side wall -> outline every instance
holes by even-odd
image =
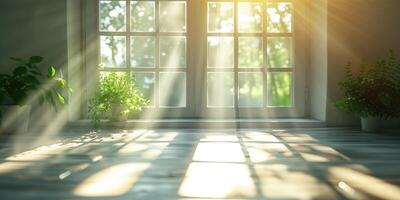
[[[49,65],[53,65],[60,68],[66,65],[67,59],[67,39],[66,0],[14,0],[10,1],[0,1],[0,25],[1,29],[0,34],[0,72],[8,71],[13,64],[8,57],[18,57],[27,58],[33,55],[39,55],[45,57],[43,68]]]
[[[43,72],[46,72],[48,66],[52,65],[61,70],[66,77],[68,72],[66,69],[68,57],[67,36],[67,13],[66,0],[5,0],[0,2],[0,25],[1,29],[0,34],[0,73],[9,72],[16,66],[8,57],[15,57],[28,58],[33,55],[43,56],[45,59],[42,65],[39,66]],[[30,125],[32,130],[42,131],[42,128],[50,129],[56,127],[61,127],[66,120],[67,113],[64,109],[61,113],[55,114],[51,107],[47,106],[40,107],[33,105]]]
[[[400,57],[400,0],[328,0],[327,10],[328,16],[327,36],[328,34],[327,61],[328,66],[327,75],[327,109],[326,118],[328,126],[334,126],[353,125],[359,123],[359,119],[353,116],[350,116],[339,111],[333,106],[332,102],[340,97],[341,93],[337,86],[337,82],[343,78],[344,74],[344,67],[348,62],[352,62],[356,68],[361,62],[369,63],[387,55],[388,49],[393,48]]]

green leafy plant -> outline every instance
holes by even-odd
[[[351,69],[351,63],[346,68],[346,76],[338,85],[344,94],[343,98],[335,102],[335,106],[342,110],[359,115],[361,117],[367,117],[390,118],[400,117],[400,64],[395,55],[394,51],[390,50],[388,58],[379,60],[373,65],[369,67],[361,66],[359,73],[353,73]]]
[[[26,60],[19,58],[10,58],[17,63],[17,67],[12,72],[11,74],[0,74],[0,104],[3,104],[7,96],[11,100],[11,104],[19,105],[21,106],[27,104],[28,97],[37,95],[40,104],[47,103],[51,104],[54,109],[57,110],[59,106],[66,104],[66,95],[72,91],[68,86],[67,82],[61,75],[56,77],[57,71],[53,66],[48,67],[47,74],[43,74],[40,70],[38,66],[43,60],[43,57],[37,56],[33,56]]]
[[[127,73],[121,73],[112,72],[108,73],[105,73],[100,76],[100,81],[94,97],[90,100],[89,105],[89,115],[92,120],[96,126],[99,124],[101,119],[104,118],[108,119],[112,121],[119,121],[121,120],[120,116],[122,116],[142,110],[143,106],[148,105],[148,100],[145,99],[142,93],[140,93],[136,87],[133,79]],[[121,109],[116,109],[117,106]]]

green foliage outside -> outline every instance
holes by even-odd
[[[340,109],[360,116],[361,117],[368,117],[391,118],[400,117],[400,63],[391,49],[388,58],[379,60],[373,65],[369,67],[362,66],[359,73],[353,73],[350,68],[350,63],[346,68],[346,74],[345,79],[338,83],[344,94],[343,98],[335,102],[336,107]]]
[[[68,87],[67,81],[60,76],[56,76],[57,72],[55,68],[51,66],[48,68],[46,76],[41,72],[38,66],[43,60],[43,58],[39,56],[33,56],[26,60],[19,58],[10,58],[17,63],[17,67],[12,72],[11,74],[0,74],[0,104],[3,104],[6,98],[12,101],[11,104],[23,106],[28,103],[28,99],[31,95],[35,98],[36,94],[40,104],[47,102],[57,111],[58,107],[64,105],[66,102],[66,95],[71,92],[71,88]]]
[[[267,37],[267,52],[263,52],[263,37],[238,37],[238,60],[239,68],[262,68],[264,63],[264,56],[266,56],[266,66],[272,68],[293,68],[293,42],[291,37]],[[289,72],[282,72],[278,73],[269,73],[263,77],[255,74],[256,79],[246,75],[242,75],[240,86],[240,106],[261,106],[264,91],[268,92],[268,106],[289,107],[293,105],[293,74]],[[140,32],[145,31],[154,32],[157,25],[155,23],[154,2],[135,2],[130,5],[126,5],[124,1],[103,1],[100,6],[100,30],[107,31],[126,31],[126,21],[131,20],[131,30]],[[126,67],[126,46],[131,45],[131,67],[154,67],[156,55],[155,42],[158,38],[152,37],[131,37],[131,44],[127,44],[123,36],[101,36],[102,43],[101,60],[105,67]],[[239,25],[240,31],[249,32],[255,32],[265,30],[270,33],[292,33],[292,21],[293,9],[291,3],[279,2],[281,3],[267,3],[267,9],[263,12],[261,5],[256,3],[241,3],[240,7],[241,13],[253,20],[249,23],[243,18]],[[224,2],[214,2],[209,4],[208,19],[208,30],[214,32],[230,32],[234,30],[234,19],[233,4]],[[160,37],[160,66],[155,67],[163,67],[171,59],[179,60],[179,67],[185,67],[185,62],[181,59],[186,55],[179,53],[172,56],[171,52],[177,51],[179,40],[168,43],[167,37]],[[224,54],[223,59],[209,47],[208,63],[217,63],[221,65],[233,65],[233,54],[228,51],[234,47],[233,41],[226,41],[221,37],[214,37],[219,41],[217,46],[224,46],[223,50]],[[131,6],[131,19],[126,19],[125,6]],[[266,27],[262,27],[263,15],[265,11],[267,22]],[[263,85],[262,79],[267,79],[267,85]],[[221,98],[230,99],[230,93]],[[175,93],[168,90],[162,94]],[[171,58],[177,56],[181,58]]]
[[[111,72],[109,73],[104,73],[101,75],[99,85],[97,89],[94,98],[90,99],[89,111],[89,115],[96,127],[99,125],[101,119],[108,119],[112,121],[118,121],[118,116],[113,116],[112,111],[113,107],[118,106],[123,108],[118,115],[125,115],[139,111],[141,111],[142,107],[147,105],[149,101],[144,98],[143,94],[138,91],[133,79],[127,73],[119,72],[121,73]]]

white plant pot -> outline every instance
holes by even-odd
[[[380,118],[370,117],[361,117],[361,127],[362,131],[371,132],[378,131],[380,128]]]
[[[1,115],[2,115],[1,119],[0,128],[0,134],[23,134],[27,132],[29,124],[31,106],[27,105],[23,106],[13,105],[9,105],[11,106],[0,106]]]
[[[128,113],[124,113],[124,112],[126,109],[126,107],[122,105],[118,104],[112,104],[111,107],[111,112],[112,116],[111,117],[111,121],[120,122],[122,122],[127,121],[128,117]]]

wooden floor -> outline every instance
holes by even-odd
[[[320,129],[241,129],[205,130],[201,129],[157,130],[104,130],[96,132],[69,129],[58,133],[33,134],[0,140],[0,199],[8,200],[17,199],[57,199],[140,199],[147,200],[170,199],[394,199],[400,199],[400,131],[388,133],[365,133],[351,129]]]

